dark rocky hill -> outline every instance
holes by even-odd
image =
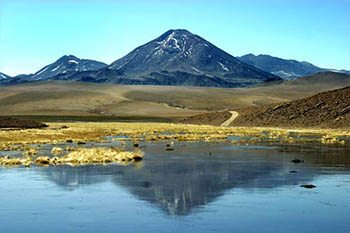
[[[234,120],[232,125],[247,126],[268,126],[291,127],[312,127],[335,128],[350,128],[350,87],[346,87],[344,88],[321,93],[307,98],[286,103],[278,104],[255,108],[248,108],[241,111],[238,117]]]

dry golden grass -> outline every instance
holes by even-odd
[[[79,148],[75,151],[71,152],[66,155],[60,157],[56,156],[55,157],[43,156],[33,157],[29,156],[25,156],[21,158],[0,157],[0,165],[7,166],[17,166],[22,165],[28,167],[34,164],[38,166],[53,166],[64,165],[77,166],[91,164],[103,164],[116,163],[124,165],[127,165],[131,163],[140,161],[143,157],[143,153],[139,151],[132,152],[122,151],[116,148]]]
[[[75,142],[84,142],[88,141],[99,142],[106,141],[105,136],[127,136],[131,140],[165,140],[176,139],[180,141],[222,140],[230,136],[251,137],[245,140],[256,140],[256,138],[263,140],[286,140],[284,141],[292,140],[297,141],[298,139],[307,140],[301,136],[308,136],[309,140],[318,142],[327,141],[331,141],[338,142],[337,138],[344,137],[350,137],[350,131],[346,130],[322,129],[292,129],[272,128],[250,127],[222,127],[203,125],[192,125],[161,123],[102,123],[89,122],[85,123],[50,123],[50,127],[45,129],[5,130],[0,130],[0,150],[20,150],[28,144],[41,144],[45,143],[52,144],[64,143],[68,140]]]

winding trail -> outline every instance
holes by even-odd
[[[238,112],[234,111],[228,111],[233,115],[219,126],[221,126],[228,127],[238,116],[239,115]]]

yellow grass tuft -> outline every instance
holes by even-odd
[[[143,152],[139,151],[132,152],[122,151],[117,148],[80,148],[75,151],[71,152],[64,156],[59,157],[39,156],[35,158],[25,157],[27,158],[20,158],[0,157],[0,165],[7,166],[17,166],[22,165],[27,167],[33,164],[40,166],[49,166],[66,165],[77,166],[91,164],[99,164],[118,163],[124,165],[142,160],[143,156]]]

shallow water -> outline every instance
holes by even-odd
[[[350,154],[348,148],[340,148],[317,145],[236,146],[227,142],[215,143],[176,143],[173,151],[165,151],[166,142],[141,143],[146,156],[142,162],[126,167],[116,165],[106,166],[62,167],[0,168],[0,232],[193,232],[350,232],[349,220],[350,194]],[[300,188],[300,184],[315,184],[315,189]],[[304,159],[304,163],[296,164],[289,162],[295,158]]]

